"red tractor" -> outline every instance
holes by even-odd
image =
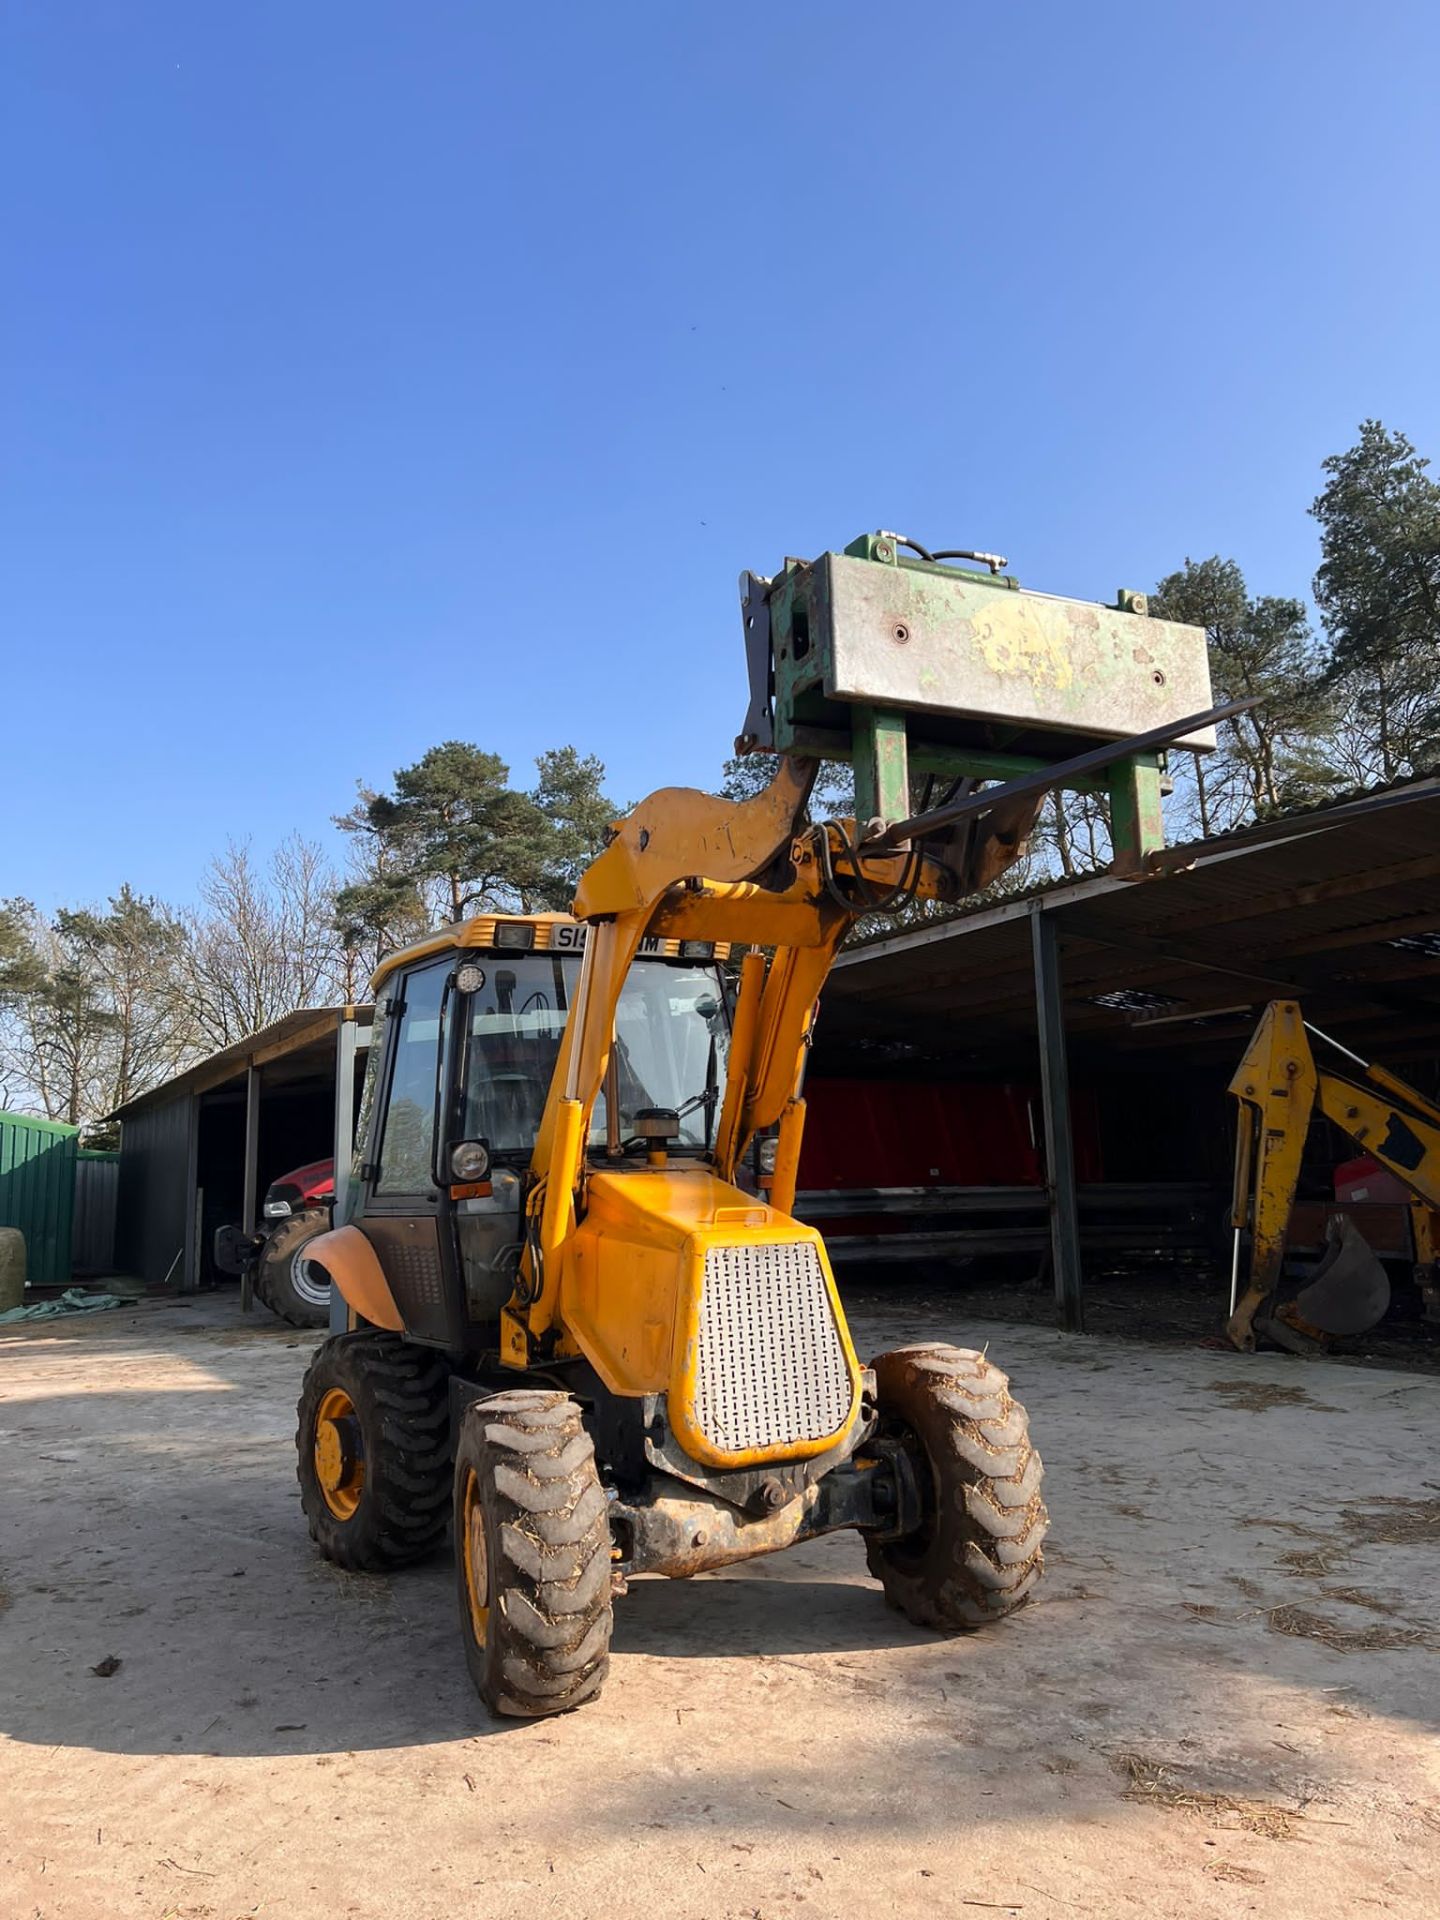
[[[261,1208],[264,1230],[250,1236],[234,1225],[220,1228],[215,1235],[214,1264],[220,1271],[249,1279],[255,1295],[282,1319],[298,1327],[328,1327],[331,1284],[322,1269],[310,1266],[306,1250],[310,1242],[331,1226],[334,1195],[334,1159],[330,1156],[287,1172],[268,1187]]]

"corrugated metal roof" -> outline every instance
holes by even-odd
[[[1327,831],[1352,817],[1390,816],[1408,810],[1412,803],[1440,795],[1440,771],[1438,767],[1369,789],[1354,789],[1221,835],[1174,843],[1152,856],[1150,878],[1164,872],[1187,869],[1271,845],[1280,846],[1296,838]],[[1133,888],[1134,880],[1120,881],[1103,872],[1078,876],[1056,875],[998,900],[985,900],[961,907],[929,927],[877,935],[846,950],[842,963],[877,945],[899,944],[919,934],[937,933],[957,921],[986,920],[1023,909],[1031,901],[1075,889]],[[1256,877],[1256,895],[1264,893],[1266,884]]]
[[[1440,1039],[1440,942],[1424,938],[1440,932],[1440,776],[1432,772],[1357,796],[1351,795],[1229,835],[1166,850],[1157,872],[1136,881],[1105,875],[1057,881],[1004,901],[977,906],[949,920],[882,938],[842,954],[827,988],[821,1034],[826,1050],[923,1031],[984,1028],[988,1039],[1033,1032],[1029,920],[1037,912],[1058,914],[1064,940],[1067,1017],[1071,1032],[1131,1048],[1220,1038],[1220,1026],[1181,1029],[1184,1022],[1232,1018],[1236,1033],[1247,1030],[1246,1011],[1270,998],[1294,996],[1338,1022],[1383,1033],[1386,1041]],[[1151,1013],[1094,1005],[1096,995],[1129,990],[1157,998]]]
[[[260,1066],[279,1060],[332,1038],[346,1012],[364,1020],[373,1011],[368,1005],[359,1007],[334,1006],[299,1009],[276,1020],[264,1028],[208,1056],[116,1109],[108,1118],[122,1120],[152,1106],[216,1087],[244,1073],[252,1065]]]

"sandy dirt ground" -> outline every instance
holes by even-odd
[[[990,1345],[1030,1407],[1054,1522],[1048,1573],[1034,1606],[985,1635],[949,1640],[912,1628],[883,1605],[850,1535],[691,1584],[638,1581],[619,1606],[613,1675],[601,1702],[548,1724],[495,1724],[471,1695],[457,1641],[450,1559],[386,1580],[340,1574],[316,1558],[301,1523],[293,1471],[293,1403],[311,1343],[263,1318],[243,1324],[232,1298],[159,1304],[0,1335],[0,1915],[6,1920],[450,1919],[454,1916],[760,1917],[1176,1915],[1434,1914],[1440,1873],[1440,1671],[1434,1615],[1440,1593],[1440,1381],[1404,1373],[1069,1339],[1036,1327],[954,1324],[954,1306],[898,1290],[866,1297],[854,1319],[862,1352],[926,1336]]]

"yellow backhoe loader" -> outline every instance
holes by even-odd
[[[461,1634],[477,1690],[498,1713],[535,1716],[574,1707],[598,1693],[607,1669],[613,1599],[633,1574],[686,1577],[841,1528],[858,1528],[885,1596],[913,1620],[948,1632],[995,1621],[1023,1603],[1040,1577],[1046,1521],[1039,1460],[1005,1374],[983,1353],[933,1342],[860,1362],[820,1234],[791,1215],[805,1110],[800,1081],[818,995],[842,939],[858,918],[909,901],[955,901],[994,880],[1020,852],[1044,791],[1065,784],[1109,787],[1118,861],[1137,873],[1158,831],[1162,747],[1213,745],[1204,633],[1150,618],[1136,594],[1107,607],[1023,592],[994,557],[933,554],[884,532],[741,587],[752,698],[739,748],[777,756],[770,784],[743,803],[670,788],[638,804],[579,882],[572,916],[482,914],[388,959],[375,979],[376,1019],[345,1216],[310,1249],[345,1301],[348,1325],[317,1350],[299,1401],[301,1500],[320,1550],[344,1568],[393,1568],[438,1548],[453,1521]],[[855,762],[857,817],[814,823],[807,802],[821,755]],[[911,799],[923,777],[943,784],[927,806]],[[743,946],[733,1004],[726,955]]]
[[[1389,1303],[1389,1281],[1381,1264],[1347,1215],[1337,1215],[1327,1225],[1328,1252],[1293,1301],[1278,1302],[1290,1218],[1296,1197],[1307,1133],[1314,1114],[1323,1114],[1408,1190],[1417,1279],[1427,1299],[1435,1293],[1440,1242],[1440,1109],[1396,1075],[1367,1062],[1306,1022],[1297,1003],[1277,1000],[1268,1006],[1229,1086],[1238,1103],[1232,1222],[1236,1235],[1236,1275],[1241,1234],[1248,1221],[1252,1234],[1249,1283],[1238,1303],[1234,1299],[1226,1333],[1238,1351],[1254,1351],[1258,1335],[1299,1353],[1317,1352],[1332,1337],[1359,1334],[1379,1322]],[[1355,1072],[1341,1073],[1318,1066],[1308,1038],[1311,1034],[1346,1058]]]

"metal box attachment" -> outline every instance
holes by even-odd
[[[808,655],[793,659],[794,627],[786,663],[792,701],[814,687],[827,699],[962,716],[996,726],[1045,729],[1100,739],[1131,736],[1208,708],[1211,700],[1204,630],[1147,617],[1146,613],[993,586],[989,581],[930,568],[890,567],[829,552],[793,584],[792,612],[805,614],[811,643]],[[1212,729],[1176,744],[1198,748],[1214,747]]]
[[[915,716],[910,737],[1060,758],[1076,747],[1141,734],[1209,708],[1212,700],[1204,629],[1149,617],[1143,596],[1125,593],[1114,606],[1025,591],[1011,578],[921,562],[897,562],[893,545],[874,536],[865,542],[876,557],[828,552],[809,564],[791,563],[769,587],[773,680],[774,748],[780,751],[835,751],[836,741],[818,736],[850,732],[852,719],[836,703],[899,710]],[[1175,743],[1199,751],[1214,748],[1214,729],[1206,728]]]
[[[738,749],[853,761],[859,816],[890,823],[912,812],[910,783],[916,775],[1003,782],[1055,768],[1061,786],[1077,760],[1075,785],[1109,792],[1117,854],[1132,860],[1160,838],[1161,751],[1170,746],[1206,752],[1216,745],[1205,631],[1149,616],[1144,595],[1122,590],[1113,606],[1026,591],[1009,575],[941,564],[942,557],[902,555],[899,536],[877,532],[808,563],[791,559],[773,580],[746,573],[740,581],[751,698]],[[1102,751],[1112,742],[1125,743],[1114,757]]]

